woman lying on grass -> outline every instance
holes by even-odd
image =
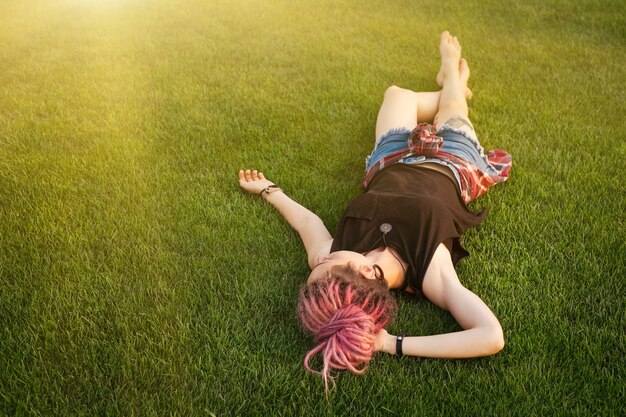
[[[375,148],[366,161],[366,174],[362,184],[365,192],[353,200],[346,209],[333,239],[319,217],[289,198],[259,171],[239,171],[240,186],[250,193],[260,194],[280,212],[301,237],[308,255],[308,262],[312,270],[300,294],[298,310],[302,323],[314,335],[317,346],[307,354],[304,363],[307,370],[323,375],[327,386],[330,368],[347,369],[358,374],[363,373],[374,352],[436,358],[468,358],[494,354],[504,347],[503,333],[498,320],[484,302],[460,283],[453,265],[468,254],[461,245],[459,238],[464,231],[481,223],[486,213],[471,213],[465,205],[485,192],[489,187],[508,178],[512,158],[504,151],[491,151],[485,156],[469,120],[466,99],[472,92],[466,87],[470,72],[456,37],[444,31],[440,39],[441,67],[437,76],[441,91],[418,93],[393,86],[387,89],[377,118]],[[388,289],[396,289],[422,295],[438,306],[449,311],[464,330],[440,335],[408,337],[390,335],[385,329],[395,310],[395,302]],[[311,356],[322,353],[323,367],[321,372],[313,371],[309,365]]]

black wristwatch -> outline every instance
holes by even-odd
[[[398,357],[402,357],[403,356],[402,347],[402,343],[405,336],[404,334],[401,334],[397,336],[396,345],[396,354]]]

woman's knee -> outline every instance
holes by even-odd
[[[396,86],[397,85],[392,85],[386,89],[384,96],[384,102],[393,104],[394,106],[399,104],[404,106],[408,105],[412,105],[417,103],[418,96],[416,92]]]
[[[386,89],[384,94],[385,98],[394,94],[397,94],[398,91],[403,89],[395,85],[391,85]]]

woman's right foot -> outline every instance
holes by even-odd
[[[446,75],[456,71],[462,80],[466,85],[470,74],[466,59],[461,58],[461,47],[457,37],[453,37],[448,31],[445,31],[441,34],[440,41],[441,67],[436,77],[436,82],[442,88]],[[466,99],[471,99],[473,92],[467,87],[465,94]]]
[[[437,85],[442,86],[446,76],[456,71],[458,72],[460,57],[461,59],[461,47],[456,37],[451,36],[448,31],[444,31],[441,35],[439,49],[440,47],[441,63],[440,69],[436,77]]]

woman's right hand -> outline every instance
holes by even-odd
[[[387,352],[385,353],[393,354],[388,347],[390,338],[395,338],[392,336],[383,328],[377,332],[375,336],[374,347],[374,352]]]
[[[242,188],[249,192],[253,194],[260,194],[262,190],[271,185],[275,184],[264,177],[263,173],[256,170],[248,170],[239,170],[239,183]]]

